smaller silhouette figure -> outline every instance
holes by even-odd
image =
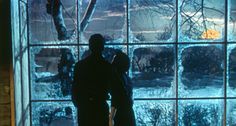
[[[120,97],[119,101],[114,101],[117,99],[112,99],[111,104],[112,105],[111,110],[109,121],[109,125],[112,126],[113,124],[113,119],[114,121],[114,126],[135,126],[135,117],[134,112],[132,107],[133,105],[133,100],[132,96],[133,94],[132,89],[133,89],[131,80],[128,76],[126,72],[129,70],[130,64],[130,60],[128,56],[124,53],[120,51],[118,51],[115,56],[112,62],[113,67],[116,69],[117,74],[122,82],[121,85],[122,86],[116,86],[122,89],[116,89],[120,91],[119,93]]]

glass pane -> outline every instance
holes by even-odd
[[[235,43],[236,39],[236,8],[235,4],[236,6],[236,1],[234,0],[229,0],[229,4],[228,8],[229,14],[228,21],[229,19],[228,30],[228,40],[230,41],[234,41]]]
[[[71,102],[33,102],[32,105],[32,125],[35,126],[77,126],[77,111],[76,109]]]
[[[121,50],[125,53],[127,53],[127,49],[126,46],[118,45],[114,46],[110,45],[106,45],[104,50],[103,52],[103,56],[107,61],[111,63],[114,56],[116,52],[116,51]],[[89,55],[90,55],[91,51],[90,53],[88,46],[80,46],[80,59],[84,59],[85,58]]]
[[[221,126],[223,123],[223,110],[225,109],[221,109],[224,107],[223,100],[216,100],[210,99],[212,100],[189,100],[179,101],[178,110],[179,108],[179,118],[178,125],[181,126]]]
[[[25,48],[27,45],[27,41],[28,43],[27,38],[27,34],[28,36],[27,31],[28,30],[27,23],[27,15],[26,4],[20,1],[20,19],[21,25],[20,23],[21,33],[20,31],[21,40],[22,48]]]
[[[133,37],[131,41],[136,43],[141,42],[174,42],[175,40],[176,32],[176,13],[176,4],[175,6],[176,1],[174,0],[131,0],[130,11],[130,24],[132,37]]]
[[[122,43],[126,41],[126,33],[127,29],[126,24],[126,13],[125,15],[126,9],[125,0],[97,0],[96,4],[96,8],[92,14],[90,15],[92,19],[87,19],[88,20],[87,22],[85,17],[87,16],[87,18],[90,14],[86,13],[90,11],[86,11],[89,5],[90,1],[88,0],[82,0],[81,24],[81,32],[83,32],[83,34],[81,42],[84,43],[88,42],[89,37],[93,34],[98,33],[102,34],[109,43]]]
[[[135,101],[133,107],[135,112],[136,124],[138,126],[175,126],[175,101]]]
[[[160,46],[154,46],[141,45],[137,46],[130,46],[131,66],[131,76],[134,86],[134,97],[140,97],[145,98],[149,97],[160,98],[166,98],[175,97],[175,81],[174,77],[175,65],[175,60],[174,55],[175,57],[174,46],[172,45],[164,46],[158,45]]]
[[[229,98],[230,97],[236,97],[236,44],[229,44],[228,47],[227,51],[228,57],[227,55],[228,71],[228,86],[227,90]]]
[[[229,99],[231,100],[227,100],[227,126],[235,126],[236,124],[236,99]]]
[[[224,63],[223,58],[224,60],[223,51],[223,45],[209,45],[203,44],[201,45],[180,45],[179,48],[179,53],[178,60],[179,72],[178,70],[179,75],[178,82],[179,80],[179,85],[178,89],[179,93],[179,97],[224,97],[223,79]]]
[[[29,14],[30,42],[33,43],[48,43],[77,43],[76,37],[77,25],[77,7],[76,0],[30,0],[28,2],[29,10]],[[66,41],[58,41],[61,40],[65,40],[66,38]],[[47,4],[47,1],[49,3],[51,4]]]
[[[38,100],[43,99],[41,100],[50,99],[70,99],[71,97],[71,90],[73,75],[73,71],[74,65],[77,59],[77,47],[70,46],[66,47],[66,46],[55,47],[51,46],[53,47],[35,47],[31,48],[31,82],[32,86],[31,87],[31,91],[32,99],[34,100]]]
[[[223,41],[224,37],[224,30],[225,6],[225,0],[179,0],[179,12],[180,10],[179,17],[180,21],[179,22],[180,33],[179,40],[182,42],[209,42],[213,41],[216,42]]]

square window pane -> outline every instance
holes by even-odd
[[[179,41],[184,42],[219,42],[224,40],[224,32],[225,6],[225,0],[179,0],[179,24],[180,32]]]
[[[179,76],[178,81],[179,81],[178,85],[179,97],[183,98],[184,97],[223,97],[224,95],[223,77],[224,65],[224,54],[223,56],[224,46],[222,45],[211,45],[203,44],[199,45],[179,45],[179,50],[178,63],[179,69],[178,74]]]
[[[132,37],[131,42],[137,43],[142,42],[154,42],[152,43],[161,42],[173,42],[175,41],[176,33],[176,13],[176,1],[174,0],[131,0],[130,11],[130,25]]]
[[[175,49],[173,45],[162,45],[156,46],[144,45],[141,45],[137,46],[130,46],[130,50],[129,48],[131,59],[131,69],[130,73],[132,81],[134,85],[134,89],[133,93],[134,97],[139,98],[139,97],[144,98],[151,98],[149,97],[158,98],[171,98],[175,97],[175,81],[174,77],[175,65]]]
[[[175,101],[161,101],[163,100],[155,101],[151,101],[147,100],[149,101],[135,101],[134,104],[133,108],[135,112],[136,124],[138,126],[175,126]]]
[[[31,59],[30,63],[31,65],[31,91],[32,99],[35,100],[56,99],[70,99],[71,97],[71,89],[73,77],[73,71],[74,65],[77,59],[77,47],[71,46],[54,46],[50,47],[34,47],[30,48],[31,52]]]
[[[227,102],[227,116],[226,114],[227,120],[227,126],[235,126],[236,124],[236,99],[228,99]]]
[[[229,22],[228,27],[228,40],[230,41],[234,41],[235,43],[236,39],[236,8],[235,4],[236,6],[236,1],[234,0],[229,0],[228,10],[229,12],[228,11],[229,15],[228,20],[229,21],[228,24]]]
[[[127,47],[122,45],[105,45],[105,48],[103,52],[103,56],[107,61],[111,63],[114,56],[116,52],[116,51],[121,50],[125,53],[127,53]],[[88,46],[80,46],[80,54],[79,52],[80,56],[80,60],[86,58],[89,54],[90,56],[91,51],[90,53],[89,48]]]
[[[227,53],[228,57],[227,55],[228,71],[228,79],[227,83],[228,81],[227,88],[228,86],[227,90],[228,94],[227,96],[232,97],[236,97],[236,44],[229,44],[227,48],[229,49],[227,49]]]
[[[84,43],[88,42],[89,38],[92,34],[99,33],[103,35],[108,43],[122,43],[126,41],[126,33],[127,29],[126,22],[126,4],[125,0],[97,0],[95,9],[91,15],[89,15],[87,9],[89,6],[90,1],[88,0],[82,0],[82,6],[81,16],[81,26],[82,38],[81,42]],[[89,16],[91,16],[91,19],[89,19]],[[88,18],[87,20],[86,22],[86,18]]]
[[[61,4],[57,4],[56,1],[50,0],[30,0],[28,1],[29,11],[29,27],[30,41],[32,44],[45,43],[43,44],[56,43],[77,43],[77,37],[76,33],[77,29],[77,6],[76,1],[78,0],[60,0]],[[62,38],[66,38],[66,36],[70,38],[71,39],[67,39],[64,41],[59,41],[58,37]],[[51,4],[47,4],[47,1],[51,1]],[[51,16],[54,14],[55,12],[55,16]]]
[[[33,102],[32,105],[32,125],[35,126],[77,126],[77,111],[72,102]]]
[[[223,112],[224,104],[223,100],[216,100],[210,99],[212,100],[185,100],[179,101],[178,106],[179,111],[178,120],[179,118],[178,125],[181,126],[221,126],[223,123]]]

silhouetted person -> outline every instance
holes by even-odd
[[[114,73],[111,64],[106,61],[102,56],[102,52],[104,49],[104,45],[105,39],[99,34],[95,34],[90,37],[89,42],[89,49],[91,53],[88,57],[76,63],[74,71],[74,82],[72,86],[72,100],[74,104],[78,109],[78,122],[79,126],[109,126],[109,109],[108,105],[106,101],[109,98],[108,93],[111,89],[115,89],[111,86],[118,82],[114,78]],[[115,100],[117,96],[113,94],[118,94],[113,90],[111,90],[111,95]]]
[[[135,126],[135,117],[134,112],[132,107],[133,105],[133,101],[132,96],[133,94],[132,89],[133,89],[131,80],[126,73],[129,69],[130,65],[130,61],[128,56],[124,53],[120,51],[118,52],[117,52],[113,60],[112,64],[116,70],[118,76],[122,82],[123,83],[118,83],[122,86],[117,86],[118,88],[122,88],[117,90],[121,91],[119,93],[119,101],[116,101],[116,99],[112,99],[111,103],[112,107],[111,108],[110,121],[114,120],[114,126]],[[111,126],[112,122],[110,122],[110,126]]]

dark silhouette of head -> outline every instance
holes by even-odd
[[[89,48],[92,53],[92,54],[101,55],[103,50],[104,50],[105,39],[104,38],[101,34],[94,34],[90,37],[89,42]]]
[[[118,51],[114,57],[113,62],[112,60],[112,65],[116,68],[117,68],[118,71],[123,72],[127,72],[129,70],[130,64],[130,60],[128,56],[124,53],[122,51]]]

